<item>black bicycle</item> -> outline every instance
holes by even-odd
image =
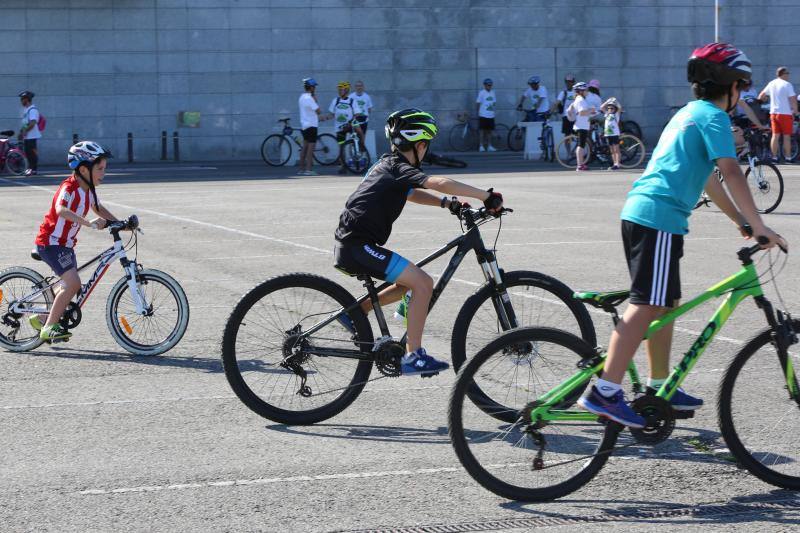
[[[261,143],[261,157],[269,166],[284,166],[291,158],[294,144],[297,150],[301,150],[303,145],[300,130],[289,125],[290,118],[284,117],[277,121],[283,123],[282,132],[270,135]],[[317,138],[313,154],[314,161],[322,165],[334,165],[339,159],[339,150],[336,138],[330,134],[319,134]]]
[[[400,376],[400,359],[405,353],[405,333],[400,340],[392,337],[378,301],[378,293],[391,284],[384,283],[377,287],[369,276],[358,276],[368,292],[356,299],[340,285],[324,277],[306,273],[291,273],[268,279],[243,296],[230,315],[225,328],[222,345],[222,356],[225,374],[234,392],[251,410],[268,419],[285,424],[312,424],[335,416],[355,400],[368,381]],[[452,367],[457,371],[467,359],[500,332],[526,325],[555,326],[570,331],[594,345],[595,333],[592,321],[582,302],[573,298],[571,289],[556,279],[534,271],[504,272],[497,264],[495,251],[484,246],[479,227],[495,218],[485,210],[464,208],[457,214],[462,226],[462,234],[416,264],[421,267],[454,250],[454,254],[434,287],[430,308],[434,306],[468,252],[473,251],[486,280],[466,301],[456,317],[451,336]],[[476,386],[469,394],[482,409],[496,410],[507,398],[491,398]],[[359,305],[367,299],[371,300],[381,335],[375,340],[370,322]],[[370,380],[373,365],[381,375]],[[497,218],[512,211],[504,209]]]

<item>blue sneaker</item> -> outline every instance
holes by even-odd
[[[351,334],[355,334],[355,328],[353,323],[349,316],[343,313],[337,317],[337,321]]]
[[[424,348],[420,348],[414,352],[408,354],[401,359],[401,375],[421,375],[424,377],[429,377],[449,368],[449,364],[444,362],[438,361],[431,356],[427,354]]]
[[[624,425],[634,428],[644,428],[646,424],[645,419],[634,412],[624,400],[624,393],[621,389],[610,398],[604,397],[593,385],[589,392],[583,395],[577,402],[580,407],[599,416],[607,418]]]
[[[705,404],[702,399],[694,397],[688,394],[680,388],[678,388],[670,400],[672,407],[677,411],[692,411],[701,407]]]

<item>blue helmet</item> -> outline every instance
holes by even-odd
[[[487,78],[483,80],[483,84],[493,85],[493,80],[491,78]]]
[[[306,78],[302,79],[304,87],[314,87],[318,85],[315,79],[313,78]]]
[[[540,78],[541,77],[533,75],[535,76],[531,76],[528,80],[528,84],[536,84],[540,83]]]

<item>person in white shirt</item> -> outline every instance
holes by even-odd
[[[602,112],[601,113],[602,99],[600,93],[600,83],[598,79],[593,79],[588,82],[588,89],[586,95],[586,99],[590,106],[595,109],[595,114],[589,118],[600,121],[604,119]]]
[[[528,80],[529,87],[523,92],[516,110],[522,111],[524,103],[527,99],[532,107],[527,111],[525,121],[532,122],[545,121],[550,110],[550,106],[547,89],[541,84],[541,80],[539,76],[533,75]]]
[[[612,96],[601,105],[601,111],[605,116],[603,134],[608,145],[612,156],[612,165],[608,170],[618,170],[620,167],[621,154],[619,142],[621,133],[620,126],[622,107],[618,100]]]
[[[479,117],[479,132],[480,136],[479,145],[479,151],[483,152],[487,150],[493,152],[497,150],[491,145],[491,138],[492,132],[495,128],[495,116],[496,94],[493,89],[493,80],[487,77],[483,82],[483,88],[478,94],[476,101],[478,117]]]
[[[321,115],[320,110],[315,93],[317,82],[312,78],[303,78],[304,93],[299,97],[298,104],[299,108],[301,132],[304,140],[300,155],[298,175],[318,175],[312,170],[313,164],[313,155],[317,138],[319,120]]]
[[[38,126],[40,115],[36,106],[31,103],[35,93],[26,90],[20,93],[19,96],[22,108],[21,115],[21,127],[17,138],[22,141],[24,150],[29,163],[29,167],[24,174],[28,176],[38,174],[38,141],[42,136]]]
[[[575,96],[573,89],[575,82],[575,77],[571,74],[567,74],[564,79],[565,87],[563,90],[558,93],[556,104],[556,111],[562,115],[562,135],[567,136],[573,132],[573,122],[569,120],[565,113],[574,100]]]
[[[783,137],[783,154],[785,159],[789,160],[791,152],[791,138],[793,126],[793,117],[799,111],[795,92],[792,85],[788,80],[790,74],[788,68],[783,66],[776,69],[776,78],[770,81],[758,95],[760,101],[768,96],[770,104],[770,122],[772,130],[772,136],[770,144],[774,162],[778,162],[779,148],[779,138]]]
[[[567,110],[567,114],[570,119],[574,121],[574,125],[573,130],[578,139],[578,146],[576,150],[577,166],[576,171],[584,171],[589,169],[585,163],[586,157],[586,146],[589,138],[590,122],[590,117],[595,114],[597,110],[588,103],[586,96],[588,88],[587,84],[583,82],[578,82],[572,87],[576,95],[575,99],[571,105]]]
[[[333,99],[329,107],[329,118],[333,118],[335,122],[336,132],[336,137],[340,147],[340,156],[341,166],[338,173],[347,175],[348,171],[345,165],[344,144],[347,133],[353,131],[358,135],[359,141],[359,147],[361,151],[366,151],[364,143],[364,135],[361,127],[357,124],[353,124],[355,117],[355,102],[350,92],[350,85],[349,81],[341,81],[337,84],[338,96]]]
[[[373,104],[370,96],[365,91],[365,87],[363,81],[360,80],[355,82],[355,92],[352,96],[354,101],[355,113],[355,117],[364,133],[366,133],[368,126],[368,120],[373,108]]]

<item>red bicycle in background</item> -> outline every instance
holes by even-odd
[[[0,131],[0,173],[4,168],[14,175],[22,175],[29,167],[28,159],[20,143],[13,138],[15,132],[11,130]]]

